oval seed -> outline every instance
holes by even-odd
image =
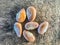
[[[36,9],[32,6],[31,6],[27,8],[27,17],[29,21],[34,21],[36,17]]]
[[[31,32],[24,30],[23,33],[24,38],[28,41],[30,42],[34,42],[35,41],[35,37]]]
[[[20,23],[16,22],[14,25],[14,30],[18,37],[21,37],[22,33],[22,25]]]
[[[25,29],[29,30],[33,30],[37,28],[39,25],[37,22],[29,22],[25,24]]]
[[[43,34],[47,31],[48,27],[48,22],[46,21],[42,23],[41,23],[38,28],[38,32],[39,34]]]
[[[20,22],[24,22],[26,18],[26,13],[24,8],[20,10],[16,15],[16,21]]]

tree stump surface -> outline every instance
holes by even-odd
[[[60,45],[60,0],[0,0],[0,45]],[[36,31],[32,31],[36,38],[36,41],[33,43],[27,42],[23,36],[20,38],[17,37],[14,31],[13,26],[16,21],[15,19],[16,15],[16,14],[19,10],[23,8],[27,9],[28,6],[34,6],[36,8],[37,12],[37,16],[35,20],[35,21],[39,23],[39,24],[44,21],[48,21],[49,23],[49,27],[46,33],[42,35],[40,35],[37,33],[37,29]],[[23,26],[24,26],[24,24],[28,21],[26,20],[23,24],[22,22]],[[24,31],[24,27],[23,28]]]

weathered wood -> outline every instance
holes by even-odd
[[[59,45],[60,43],[60,0],[0,0],[0,45]],[[37,12],[37,16],[35,20],[37,22],[40,24],[41,22],[45,21],[45,20],[49,22],[49,27],[47,32],[43,35],[40,35],[36,32],[38,31],[32,31],[33,33],[36,37],[36,41],[33,43],[27,42],[24,38],[23,36],[20,38],[17,37],[13,29],[13,25],[16,20],[15,21],[16,14],[21,8],[25,8],[25,9],[29,6],[31,6],[32,5],[36,8]],[[23,24],[23,27],[26,22],[25,22],[21,24]],[[24,30],[24,27],[23,28]]]

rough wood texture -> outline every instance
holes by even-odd
[[[59,7],[60,3],[60,0],[0,0],[0,45],[60,45],[60,5]],[[36,36],[36,41],[33,43],[27,42],[24,38],[23,36],[20,38],[17,37],[13,29],[13,25],[15,21],[15,17],[17,12],[22,8],[24,7],[25,9],[29,6],[31,6],[32,5],[36,8],[37,12],[37,16],[35,21],[39,23],[39,24],[45,20],[48,21],[50,25],[49,24],[49,28],[47,32],[43,35],[38,35],[37,31],[33,31],[35,36]],[[24,25],[26,22],[23,23],[23,24]],[[23,28],[24,30],[24,27]]]

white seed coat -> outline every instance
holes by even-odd
[[[14,30],[17,36],[20,37],[21,37],[21,33],[23,33],[19,31],[23,31],[19,29],[21,28],[18,28],[17,23],[17,21],[14,25]]]

